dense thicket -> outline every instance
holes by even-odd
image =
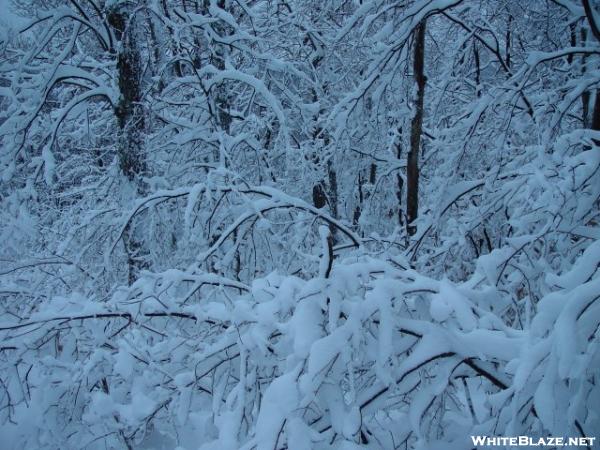
[[[600,428],[600,333],[600,8],[591,0],[514,1],[436,0],[309,1],[305,0],[12,0],[15,16],[0,35],[0,435],[7,448],[160,448],[247,449],[378,448],[472,449],[470,435],[593,436]]]

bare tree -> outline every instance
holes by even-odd
[[[406,193],[407,229],[409,234],[412,235],[416,233],[416,226],[414,223],[418,216],[419,200],[419,160],[421,145],[423,128],[424,106],[426,79],[424,72],[425,62],[425,41],[426,21],[424,20],[416,27],[414,42],[413,69],[413,75],[416,87],[416,92],[413,104],[414,114],[411,122],[410,147],[407,160],[407,188]]]

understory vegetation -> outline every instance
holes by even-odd
[[[0,32],[0,446],[12,449],[379,449],[462,450],[474,448],[470,436],[595,436],[600,428],[600,7],[592,0],[138,0],[9,0]]]

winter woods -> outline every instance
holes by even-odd
[[[592,0],[514,1],[444,0],[374,1],[91,0],[11,0],[0,36],[0,435],[6,448],[303,449],[472,449],[471,436],[594,436],[600,429],[600,274],[600,7]]]

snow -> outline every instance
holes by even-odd
[[[267,389],[262,400],[263,406],[257,420],[255,432],[258,450],[266,450],[276,447],[281,430],[290,414],[295,410],[299,399],[296,380],[301,368],[300,364],[295,369],[273,380]]]
[[[599,263],[600,131],[592,129],[600,52],[583,7],[571,1],[504,3],[447,0],[318,2],[150,2],[141,10],[130,2],[44,2],[12,2],[0,31],[0,434],[5,448],[284,449],[404,448],[429,450],[470,448],[470,435],[580,436],[600,429]],[[424,123],[414,122],[415,30],[426,21]],[[406,157],[420,132],[418,192],[409,182]],[[406,223],[408,194],[416,194],[418,209],[414,235]],[[117,8],[127,24],[124,36],[117,29],[108,7]],[[539,17],[544,17],[544,38],[539,33]]]
[[[54,176],[56,163],[54,156],[51,151],[48,147],[44,147],[42,151],[42,157],[44,164],[44,177],[47,185],[51,186],[53,184],[53,180]]]

